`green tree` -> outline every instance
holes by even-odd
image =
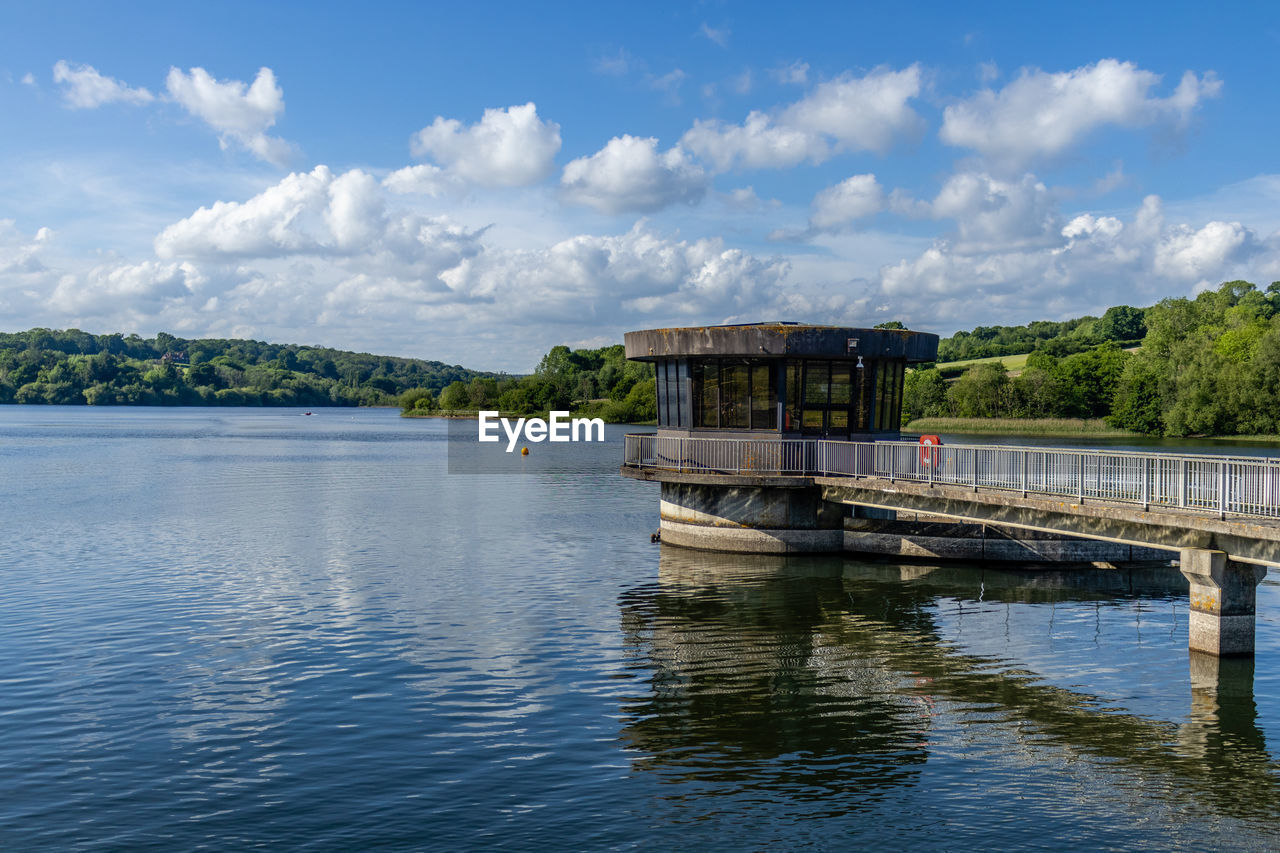
[[[969,368],[950,388],[947,397],[953,415],[960,417],[998,417],[1006,415],[1008,408],[1009,377],[1001,365],[986,363]]]

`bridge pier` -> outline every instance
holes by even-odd
[[[1216,656],[1253,655],[1255,649],[1256,587],[1266,574],[1267,567],[1231,561],[1224,551],[1189,548],[1180,551],[1180,570],[1190,583],[1189,649],[1193,652],[1201,652]]]

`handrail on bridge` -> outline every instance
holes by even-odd
[[[1280,459],[989,445],[923,446],[913,442],[856,442],[816,439],[733,439],[630,434],[625,437],[625,465],[632,467],[709,474],[860,477],[1016,491],[1026,495],[1042,495],[1099,500],[1212,512],[1220,516],[1235,515],[1280,518]]]

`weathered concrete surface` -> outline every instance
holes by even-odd
[[[764,553],[821,553],[841,550],[843,543],[842,521],[846,510],[842,505],[823,502],[818,487],[798,488],[745,485],[708,485],[665,481],[661,486],[660,525],[663,542],[701,549]]]
[[[926,513],[960,520],[1057,533],[1126,544],[1172,550],[1192,549],[1227,551],[1233,561],[1264,565],[1280,564],[1280,522],[1230,517],[1226,519],[1164,508],[1145,510],[1137,506],[1089,501],[1086,505],[1066,499],[1025,496],[1013,491],[987,490],[975,491],[967,487],[844,477],[814,477],[814,482],[823,488],[823,497],[828,501]]]
[[[1048,532],[958,522],[879,521],[869,519],[847,518],[845,522],[845,551],[859,553],[871,553],[920,559],[931,559],[1041,563],[1072,562],[1076,563],[1168,561],[1174,558],[1173,552],[1111,542],[1083,539]]]
[[[711,486],[681,483],[662,483],[660,513],[662,518],[680,522],[723,527],[742,527],[780,529],[841,529],[845,510],[843,506],[822,501],[818,488],[800,489],[742,486]]]
[[[1254,651],[1256,612],[1256,587],[1266,574],[1266,567],[1241,564],[1229,559],[1226,553],[1217,550],[1185,549],[1181,553],[1180,570],[1190,583],[1189,649],[1214,655],[1252,655]]]
[[[777,529],[713,526],[676,521],[664,517],[660,523],[662,543],[701,550],[758,554],[803,554],[836,553],[841,552],[843,531],[836,529]]]
[[[740,356],[757,358],[771,356],[798,356],[853,359],[860,355],[875,358],[902,358],[910,362],[933,361],[936,357],[939,340],[937,335],[906,330],[891,330],[776,323],[670,328],[628,332],[623,336],[626,358],[642,361],[687,356]]]

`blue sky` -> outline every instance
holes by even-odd
[[[250,337],[445,360],[479,368],[528,371],[553,344],[604,346],[629,329],[772,319],[864,325],[895,319],[945,335],[957,329],[1095,314],[1116,303],[1143,305],[1243,277],[1263,285],[1280,278],[1280,164],[1275,163],[1280,18],[1270,5],[1078,4],[1050,13],[1030,4],[875,4],[428,4],[112,4],[0,5],[0,326]]]

